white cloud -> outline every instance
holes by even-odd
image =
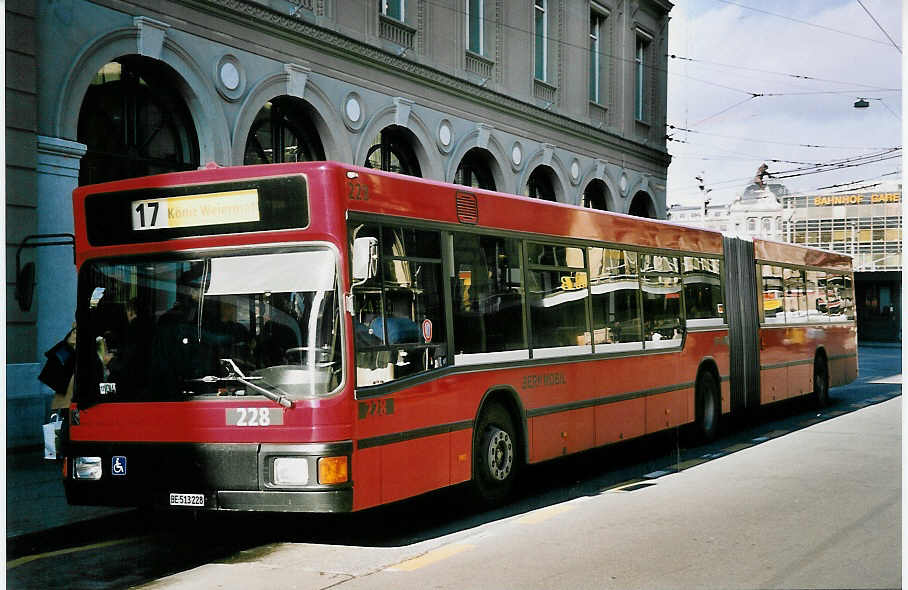
[[[901,146],[901,93],[878,90],[884,88],[901,88],[901,56],[858,3],[815,0],[794,3],[747,0],[678,0],[670,15],[669,53],[700,60],[694,63],[669,58],[668,93],[668,123],[701,133],[668,132],[675,138],[689,143],[668,142],[673,159],[668,175],[668,203],[693,203],[700,199],[694,176],[703,173],[715,201],[731,200],[750,182],[759,164],[768,161],[771,172],[798,168],[796,164],[769,162],[773,159],[800,162],[824,162],[870,152],[875,148]],[[834,184],[873,178],[900,169],[900,159],[783,181],[791,191],[807,191]],[[902,3],[891,0],[862,0],[897,44],[901,46]],[[854,109],[853,104],[858,96],[876,98],[868,109]],[[836,149],[805,148],[798,144],[841,146]],[[812,81],[768,72],[776,72],[813,77]],[[836,94],[795,94],[821,91],[849,91]],[[761,96],[749,99],[750,94],[783,94],[787,96]],[[788,19],[766,13],[784,14]]]

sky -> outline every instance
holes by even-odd
[[[696,176],[702,176],[711,203],[731,202],[752,181],[760,164],[766,163],[770,174],[791,177],[763,180],[783,183],[792,193],[847,191],[882,182],[890,184],[901,181],[901,149],[902,75],[902,0],[676,0],[670,14],[668,80],[668,149],[672,157],[667,183],[667,204],[698,205],[705,199]],[[871,106],[859,110],[852,105],[863,96]],[[880,190],[884,185],[860,189],[866,191]]]

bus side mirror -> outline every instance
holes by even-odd
[[[354,282],[364,282],[375,277],[377,273],[378,253],[378,239],[374,237],[361,237],[355,239],[353,247],[352,276]]]

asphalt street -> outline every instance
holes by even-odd
[[[750,422],[727,424],[721,437],[710,445],[687,447],[674,431],[528,468],[518,497],[498,510],[482,511],[464,501],[460,487],[354,515],[215,514],[194,518],[188,513],[121,511],[8,540],[7,584],[11,588],[383,588],[885,588],[901,586],[901,384],[900,349],[860,349],[861,377],[849,386],[834,389],[832,406],[818,410],[805,399],[775,405]]]

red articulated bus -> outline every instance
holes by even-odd
[[[741,413],[781,399],[811,393],[823,404],[830,388],[857,376],[851,261],[846,256],[789,245],[724,237],[718,233],[327,162],[202,169],[83,187],[74,191],[79,331],[75,395],[66,426],[64,478],[68,501],[75,504],[179,506],[210,510],[355,511],[470,480],[481,498],[493,502],[508,496],[521,466],[683,425],[710,439],[723,415]]]

